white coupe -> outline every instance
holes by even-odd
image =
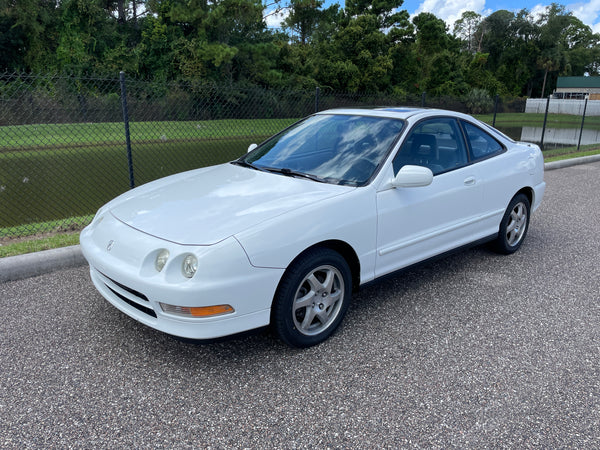
[[[514,141],[495,129],[464,114],[440,110],[401,108],[329,110],[312,115],[259,145],[252,145],[246,155],[230,163],[194,170],[154,181],[125,193],[102,207],[81,235],[81,248],[90,265],[91,279],[101,294],[122,312],[155,329],[184,338],[209,340],[269,325],[290,346],[307,347],[324,341],[335,331],[345,315],[353,292],[362,284],[398,270],[467,245],[490,241],[499,252],[509,254],[519,249],[526,236],[531,214],[541,203],[545,188],[542,154],[538,146]]]

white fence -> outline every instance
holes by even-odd
[[[585,100],[554,99],[550,99],[550,103],[548,112],[551,113],[577,115],[579,116],[583,115]],[[547,101],[547,99],[527,99],[525,113],[545,113]],[[586,112],[586,116],[600,116],[600,100],[588,100]]]
[[[581,145],[596,144],[600,142],[600,130],[587,129],[581,130],[578,128],[546,128],[545,133],[541,127],[522,126],[520,141],[540,143],[544,132],[544,143],[553,146],[576,146],[581,138]]]

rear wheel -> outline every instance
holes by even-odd
[[[530,203],[528,198],[523,194],[518,194],[513,198],[509,204],[501,222],[498,236],[494,244],[495,250],[504,254],[510,254],[516,252],[522,244],[525,238],[528,229],[530,214]]]
[[[340,324],[347,310],[351,296],[351,274],[348,264],[342,256],[333,250],[322,248],[317,248],[305,253],[288,268],[277,290],[272,311],[272,324],[279,337],[290,346],[299,347],[309,347],[320,343],[328,338]]]

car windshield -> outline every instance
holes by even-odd
[[[404,125],[403,121],[395,119],[355,115],[329,114],[319,114],[306,119],[270,139],[236,162],[262,170],[271,171],[284,175],[305,177],[318,181],[359,186],[367,183],[386,156],[399,135]]]

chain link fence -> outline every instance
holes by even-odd
[[[157,82],[128,79],[122,74],[113,78],[96,78],[19,74],[0,74],[0,238],[18,237],[56,231],[78,230],[90,222],[96,210],[104,203],[131,188],[168,175],[196,168],[230,161],[244,154],[251,143],[259,143],[303,117],[320,110],[339,107],[376,106],[424,106],[472,112],[472,106],[460,99],[450,97],[428,98],[425,94],[416,96],[390,96],[362,93],[342,93],[323,88],[307,91],[285,91],[239,86],[217,86],[199,81]],[[515,106],[506,100],[501,106],[502,113],[513,107],[523,113],[526,104],[517,100]]]
[[[199,167],[221,163],[238,157],[244,153],[250,143],[261,141],[314,110],[314,93],[300,92],[273,92],[239,88],[223,89],[192,82],[158,83],[129,80],[124,85],[119,78],[84,78],[19,75],[3,75],[0,81],[0,237],[29,235],[58,230],[78,229],[90,222],[93,214],[104,203],[130,188],[167,175]],[[124,111],[128,112],[129,122],[124,122]]]

